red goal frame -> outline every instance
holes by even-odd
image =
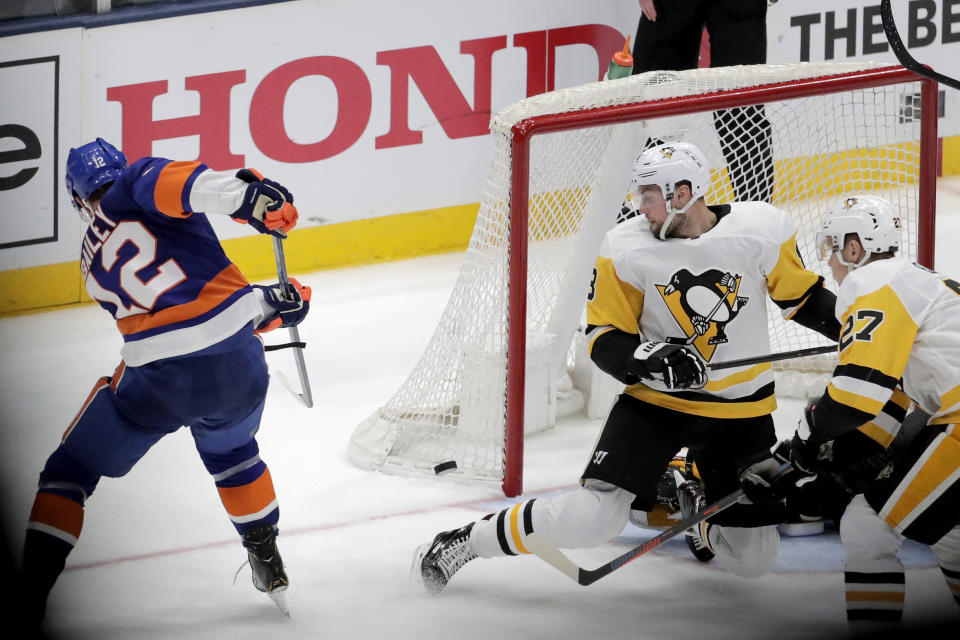
[[[528,207],[531,139],[538,134],[714,110],[917,81],[921,82],[921,115],[918,217],[918,261],[931,269],[934,265],[934,251],[937,155],[937,111],[938,89],[935,81],[901,67],[883,68],[788,82],[624,105],[594,108],[581,111],[530,117],[512,126],[511,163],[510,227],[506,393],[505,452],[503,490],[507,497],[522,494],[523,483],[524,415],[524,380],[526,353]]]

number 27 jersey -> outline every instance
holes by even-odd
[[[930,424],[947,424],[960,422],[960,283],[903,259],[892,258],[872,262],[848,273],[839,290],[836,309],[842,328],[839,344],[839,362],[822,403],[829,417],[825,422],[854,424],[866,422],[878,414],[901,378],[905,393],[931,416]],[[892,434],[867,433],[884,444],[892,438]],[[884,424],[877,424],[873,431],[883,428]],[[818,405],[818,421],[822,414]]]

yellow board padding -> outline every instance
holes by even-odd
[[[891,185],[906,185],[915,183],[919,160],[920,146],[918,142],[907,142],[886,146],[783,159],[776,161],[772,205],[817,198],[837,197],[853,191],[872,191]],[[736,196],[727,169],[711,171],[712,188],[707,197],[708,203],[721,203],[733,201]],[[960,173],[960,143],[954,151],[957,157],[957,173]],[[944,174],[948,174],[944,160]]]
[[[293,230],[284,243],[284,251],[288,270],[291,274],[465,250],[476,221],[479,204],[475,203],[380,217]],[[15,270],[0,271],[0,314],[41,311],[90,301],[82,284],[79,261],[74,261]],[[222,244],[227,254],[251,281],[263,280],[277,277],[272,240],[266,236],[258,235],[224,240]]]
[[[942,138],[943,147],[942,152],[942,172],[944,176],[951,175],[960,175],[960,136],[952,136]]]
[[[79,261],[75,261],[0,272],[0,313],[6,313],[34,309],[43,309],[78,303],[81,299],[81,291],[85,295],[81,282]]]
[[[777,205],[817,198],[833,198],[855,191],[871,191],[894,185],[910,185],[916,182],[919,162],[920,146],[919,142],[906,142],[865,149],[860,149],[781,159],[775,163],[772,205]],[[537,240],[548,240],[573,234],[579,230],[591,192],[587,186],[532,193],[529,202],[529,222],[531,238]],[[711,188],[707,196],[708,203],[717,204],[735,201],[736,195],[727,168],[711,170]],[[949,175],[947,157],[951,156],[951,167],[960,175],[960,136],[944,139],[944,174]]]
[[[283,244],[288,271],[292,273],[306,272],[328,268],[349,266],[401,259],[432,254],[465,250],[476,221],[479,203],[366,219],[294,230]],[[249,236],[242,238],[226,240],[222,243],[227,254],[250,280],[268,279],[277,275],[272,240],[266,236]]]

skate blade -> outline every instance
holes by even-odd
[[[288,605],[287,590],[284,586],[284,588],[275,590],[267,594],[278,608],[286,617],[290,618],[290,613]]]

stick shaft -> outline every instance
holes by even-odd
[[[679,535],[704,520],[737,503],[744,494],[741,488],[720,500],[693,514],[667,530],[605,564],[591,570],[579,567],[546,538],[537,533],[532,533],[525,538],[526,547],[540,558],[583,586],[587,586],[608,575],[640,556],[654,549],[673,537]]]
[[[881,13],[882,25],[890,45],[899,62],[907,69],[916,73],[935,80],[940,83],[960,91],[960,80],[942,74],[919,63],[907,50],[902,41],[893,18],[890,0],[881,0]]]
[[[712,370],[716,370],[776,361],[795,358],[834,353],[837,349],[837,345],[826,345],[821,346],[770,354],[716,363],[708,364],[708,368]]]
[[[302,348],[296,346],[293,351],[302,391],[298,396],[302,403],[309,408],[313,406],[312,396]],[[278,279],[285,297],[289,283],[282,238],[273,235],[273,242]],[[297,326],[288,327],[292,341],[296,343],[302,343]]]
[[[590,570],[581,569],[578,581],[581,585],[586,586],[609,574],[678,535],[682,534],[687,530],[704,520],[736,504],[744,494],[741,488],[710,505],[656,536],[596,569]]]

